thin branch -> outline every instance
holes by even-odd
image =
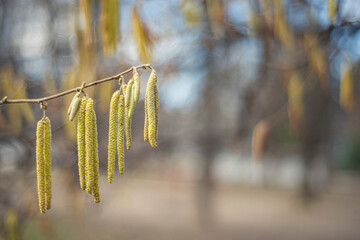
[[[16,99],[10,100],[5,97],[0,101],[0,105],[6,104],[23,103],[35,103],[39,104],[46,101],[61,97],[67,95],[71,93],[76,92],[81,90],[81,87],[77,87],[72,89],[59,93],[46,97],[34,99]],[[129,73],[132,72],[133,68],[140,69],[140,68],[147,69],[145,68],[154,69],[149,65],[151,64],[144,64],[137,66],[126,70],[116,75],[102,79],[93,82],[85,85],[84,88],[86,88],[100,84],[109,81],[114,80],[118,80],[121,76]]]

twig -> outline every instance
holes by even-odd
[[[56,94],[46,97],[34,99],[16,99],[10,100],[5,97],[0,101],[0,105],[6,104],[23,103],[35,103],[39,104],[43,102],[64,96],[74,92],[81,91],[82,89],[81,90],[82,87],[77,87],[72,89]],[[102,79],[93,82],[85,85],[86,86],[83,86],[83,89],[103,83],[109,81],[114,80],[118,80],[121,76],[129,73],[132,72],[133,68],[139,69],[141,68],[145,69],[148,68],[152,69],[152,67],[148,64],[143,64],[138,66],[130,68],[116,75]]]

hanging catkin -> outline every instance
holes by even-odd
[[[139,100],[140,94],[140,77],[138,72],[137,72],[136,68],[133,68],[133,70],[134,88],[133,92],[135,99],[136,104]]]
[[[130,99],[130,103],[128,117],[131,118],[133,117],[131,116],[133,116],[136,105],[135,92],[135,86],[133,83],[132,88]]]
[[[78,160],[79,178],[81,189],[85,190],[86,189],[85,170],[85,161],[86,157],[85,150],[85,111],[86,107],[87,99],[86,97],[82,97],[81,103],[78,116],[77,129],[77,140]]]
[[[109,124],[109,133],[108,154],[108,182],[111,183],[113,182],[115,166],[116,143],[117,133],[117,126],[118,110],[120,91],[116,91],[112,96],[111,102],[110,103]]]
[[[93,152],[94,146],[94,134],[93,113],[92,115],[93,107],[93,101],[90,97],[87,101],[85,112],[85,153],[86,151],[85,168],[86,186],[86,190],[90,195],[93,193],[94,173],[94,156]]]
[[[43,120],[41,120],[37,123],[36,142],[36,150],[37,172],[37,180],[38,194],[38,198],[40,211],[43,215],[44,214],[46,210],[45,199],[45,171],[44,150],[45,145],[44,147],[45,142],[44,135],[44,124]]]
[[[101,199],[100,200],[99,183],[99,165],[98,146],[98,139],[97,126],[96,115],[94,110],[91,111],[92,116],[93,126],[93,150],[92,148],[93,156],[93,161],[94,159],[93,166],[93,173],[94,177],[93,186],[93,191],[94,201],[95,203],[99,203]]]
[[[146,92],[145,101],[145,113],[144,128],[144,141],[147,142],[149,140],[148,127],[149,126],[148,119],[147,101],[147,94]]]
[[[126,142],[126,146],[127,150],[130,150],[131,148],[132,137],[131,134],[131,119],[128,114],[129,112],[129,107],[126,106],[126,100],[129,89],[131,89],[129,85],[124,85],[123,88],[123,92],[125,96],[125,119],[124,117],[125,124],[125,128]]]
[[[157,132],[157,114],[156,105],[157,105],[156,101],[155,90],[157,83],[157,76],[155,71],[153,70],[150,76],[147,87],[146,92],[146,99],[145,101],[147,114],[148,122],[148,138],[150,143],[153,148],[157,148],[157,136],[156,138]]]
[[[125,105],[126,107],[130,107],[131,100],[132,96],[132,92],[134,81],[132,78],[128,83],[127,85],[125,97]]]
[[[45,200],[46,210],[48,210],[51,208],[52,188],[51,166],[51,125],[50,121],[48,117],[47,117],[43,120],[44,122],[44,140],[45,138],[44,147],[44,161],[45,165],[44,169],[45,179],[45,193],[46,197]]]
[[[118,158],[119,172],[122,174],[124,171],[124,138],[125,130],[124,132],[125,124],[125,97],[122,95],[120,95],[118,105],[118,119],[117,138],[117,148]]]
[[[155,133],[156,147],[158,143],[158,133],[159,117],[160,101],[159,95],[159,91],[158,84],[156,83],[154,88],[155,94],[155,105],[156,121],[156,129]]]

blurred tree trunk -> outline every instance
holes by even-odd
[[[329,94],[325,92],[319,87],[306,87],[308,88],[305,92],[306,106],[304,124],[303,124],[301,140],[303,165],[303,178],[300,191],[302,199],[305,203],[311,200],[315,195],[314,187],[312,181],[312,172],[314,163],[319,152],[321,145],[330,143],[330,126],[332,117],[330,105],[331,103],[331,98]],[[325,161],[330,169],[332,159],[330,158]],[[317,79],[310,79],[319,82]]]
[[[204,15],[202,33],[200,40],[202,46],[206,52],[204,63],[204,71],[206,72],[205,79],[205,84],[201,99],[202,99],[202,104],[201,109],[196,117],[201,124],[198,138],[198,142],[201,154],[200,161],[200,177],[197,192],[198,214],[200,225],[205,228],[211,226],[213,219],[213,211],[212,207],[213,197],[213,191],[214,183],[212,177],[212,169],[216,154],[219,150],[218,137],[216,137],[216,121],[218,112],[216,110],[217,98],[216,100],[215,85],[217,80],[214,73],[216,72],[217,67],[214,61],[214,55],[213,51],[214,43],[214,39],[212,35],[211,28],[206,1],[202,1]]]

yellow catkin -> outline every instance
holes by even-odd
[[[108,154],[108,182],[111,183],[113,182],[115,167],[116,144],[117,132],[117,126],[118,110],[120,91],[116,91],[112,96],[112,98],[110,103],[109,124],[109,133]]]
[[[157,147],[156,134],[157,117],[156,116],[156,105],[155,88],[157,80],[156,72],[153,70],[150,76],[147,87],[146,94],[147,113],[148,117],[148,133],[149,141],[152,147],[155,148]]]
[[[37,180],[38,194],[38,198],[40,211],[43,215],[44,214],[46,210],[45,199],[45,171],[44,150],[44,145],[45,141],[44,136],[44,124],[43,120],[41,120],[37,123],[36,142],[36,150],[37,172]]]
[[[85,112],[85,157],[86,155],[85,162],[85,169],[86,187],[86,191],[90,194],[94,193],[93,192],[94,174],[94,155],[92,150],[94,149],[94,134],[93,113],[92,115],[93,107],[93,101],[90,97],[87,101]]]
[[[134,81],[132,78],[127,85],[125,97],[125,106],[128,107],[129,107],[131,102],[132,96],[132,92]]]
[[[129,150],[131,149],[132,136],[131,135],[131,118],[128,117],[129,109],[129,107],[126,107],[126,95],[128,91],[128,89],[131,89],[129,85],[124,85],[123,88],[123,92],[125,96],[125,126],[126,144],[126,149]]]
[[[51,152],[51,136],[52,138],[51,131],[51,125],[50,121],[48,117],[47,116],[44,120],[45,129],[44,130],[44,137],[45,141],[44,146],[44,152],[45,172],[45,191],[46,198],[45,200],[46,208],[48,211],[51,207],[52,189],[51,163],[52,165]]]
[[[100,200],[99,183],[99,165],[98,146],[98,139],[97,126],[96,115],[94,110],[92,110],[92,114],[93,128],[93,150],[92,148],[93,156],[93,161],[94,159],[93,166],[93,176],[94,174],[93,190],[94,202],[97,203],[99,203],[101,199]]]
[[[85,150],[85,111],[86,107],[87,99],[86,97],[83,97],[81,103],[78,115],[77,130],[77,140],[78,160],[79,178],[81,189],[85,190],[86,189],[85,168],[86,157]]]
[[[133,71],[134,73],[133,77],[134,81],[134,88],[133,92],[135,99],[136,104],[139,100],[140,94],[140,78],[139,74],[136,69],[135,67]]]
[[[158,146],[158,133],[159,117],[160,101],[159,94],[159,90],[157,82],[154,87],[155,97],[155,105],[156,121],[156,126],[155,137],[156,143]]]
[[[118,119],[117,138],[117,148],[118,158],[119,172],[122,174],[124,171],[124,146],[125,118],[125,97],[122,95],[121,94],[119,98],[118,113]]]
[[[145,102],[144,106],[145,104],[145,113],[144,128],[144,140],[146,143],[149,139],[148,134],[148,126],[149,126],[148,122],[148,118],[147,103],[147,95],[146,93],[145,99],[144,103]]]
[[[131,98],[130,103],[128,115],[129,119],[130,118],[133,116],[136,105],[135,92],[135,86],[133,83],[131,94],[132,94],[130,98]]]

